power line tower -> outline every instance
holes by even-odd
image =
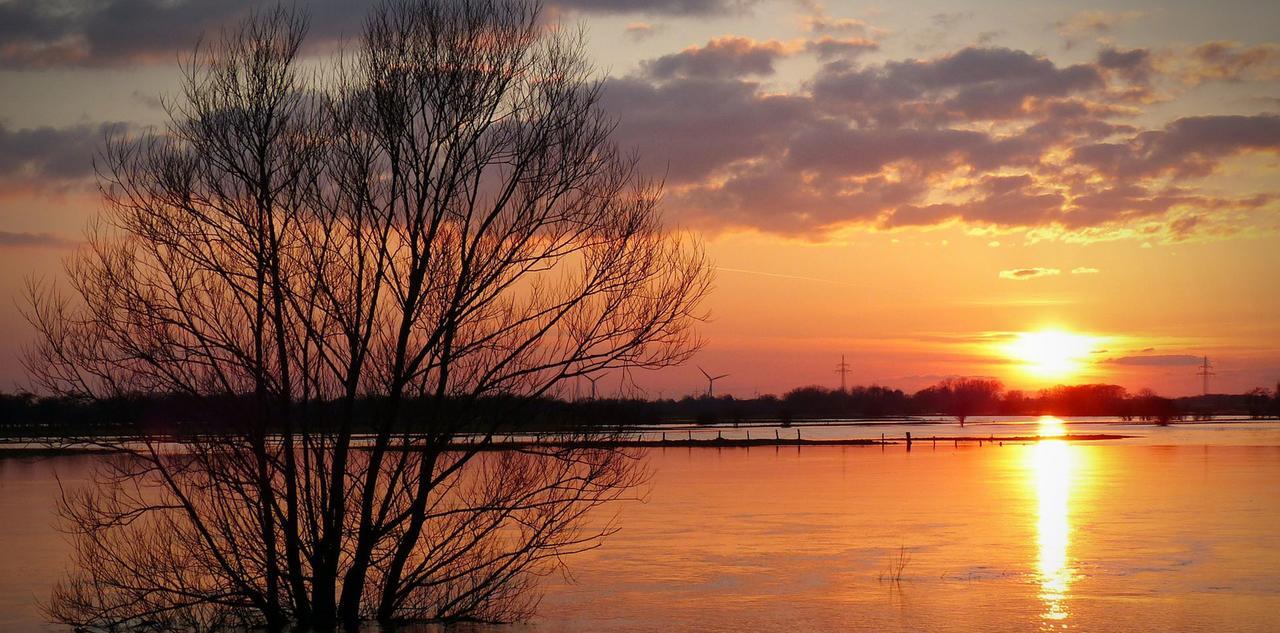
[[[841,391],[847,391],[847,376],[850,372],[849,365],[845,359],[845,355],[842,354],[840,362],[837,365],[835,370],[840,376]]]
[[[1216,373],[1212,371],[1212,366],[1207,356],[1203,356],[1202,366],[1198,369],[1197,374],[1202,377],[1203,387],[1203,395],[1208,395],[1209,391],[1209,378]]]

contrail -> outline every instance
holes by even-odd
[[[849,286],[855,286],[856,284],[823,278],[807,276],[778,273],[763,271],[733,268],[716,266],[715,269],[721,271],[755,275],[775,278],[790,279]]]
[[[863,288],[868,287],[864,284],[859,284],[823,278],[799,275],[795,275],[762,271],[716,266],[715,269],[720,271],[754,275],[774,278],[789,279],[822,283],[851,287]]]

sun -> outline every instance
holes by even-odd
[[[1018,333],[1015,339],[1005,347],[1004,352],[1010,358],[1022,364],[1022,368],[1029,374],[1045,379],[1061,379],[1069,377],[1079,372],[1096,346],[1097,341],[1094,337],[1058,330],[1049,330]]]

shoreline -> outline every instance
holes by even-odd
[[[1142,437],[1135,435],[1095,433],[1091,434],[983,436],[962,436],[896,437],[880,439],[852,438],[820,439],[788,438],[754,438],[660,439],[624,438],[601,440],[507,440],[484,443],[478,442],[451,442],[444,451],[477,451],[492,452],[508,450],[518,451],[539,448],[562,449],[663,448],[717,448],[859,446],[906,446],[908,450],[915,444],[928,443],[935,446],[940,441],[958,446],[962,443],[982,446],[992,444],[1026,444],[1047,441],[1084,442],[1116,440]],[[0,442],[0,459],[8,457],[49,457],[96,454],[114,454],[122,451],[100,446],[34,446],[7,448]],[[394,450],[423,450],[419,447],[390,447]]]

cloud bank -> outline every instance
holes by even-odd
[[[728,35],[643,61],[634,73],[605,81],[604,106],[618,117],[617,139],[623,147],[638,149],[645,172],[666,178],[668,211],[678,223],[706,230],[751,230],[819,241],[848,228],[888,230],[956,225],[979,230],[1024,231],[1029,238],[1080,241],[1135,238],[1147,243],[1227,236],[1250,230],[1275,230],[1280,191],[1277,178],[1252,178],[1246,187],[1218,188],[1205,183],[1241,161],[1260,160],[1266,169],[1280,153],[1280,113],[1205,113],[1152,123],[1141,116],[1153,101],[1171,98],[1170,88],[1212,81],[1274,81],[1280,48],[1220,41],[1185,46],[1176,54],[1103,42],[1085,62],[1063,63],[1044,53],[983,44],[907,59],[877,59],[885,33],[866,22],[813,10],[802,19],[803,38],[785,42]],[[152,63],[190,46],[198,34],[237,18],[256,5],[248,0],[113,0],[70,4],[65,11],[31,0],[0,3],[0,65],[12,68]],[[102,126],[13,130],[0,124],[0,184],[64,182],[85,178]],[[753,3],[728,0],[561,0],[551,6],[578,11],[670,16],[723,15],[750,9]],[[325,43],[357,30],[366,5],[329,0],[311,5],[313,38]],[[1086,11],[1055,26],[1065,36],[1081,41],[1106,35],[1137,16]],[[780,61],[802,55],[810,61],[811,75],[775,86]],[[643,20],[626,28],[632,38],[645,38],[658,28]],[[965,19],[963,14],[941,14],[932,21],[939,26]]]
[[[747,229],[818,240],[847,227],[892,228],[953,224],[1029,233],[1040,238],[1091,241],[1141,236],[1146,241],[1229,235],[1265,223],[1266,214],[1280,208],[1280,187],[1225,192],[1201,184],[1233,161],[1280,154],[1280,115],[1268,113],[1183,116],[1155,126],[1140,125],[1137,118],[1166,79],[1150,50],[1103,46],[1089,63],[1061,64],[1042,54],[996,46],[970,46],[933,57],[860,63],[855,56],[825,60],[814,39],[801,46],[731,36],[645,62],[638,73],[606,82],[606,105],[620,116],[619,140],[639,148],[649,170],[668,175],[670,204],[682,221],[710,229]],[[822,63],[800,90],[780,91],[765,84],[781,56],[810,53]],[[864,23],[821,18],[809,26],[815,37],[867,32]]]

